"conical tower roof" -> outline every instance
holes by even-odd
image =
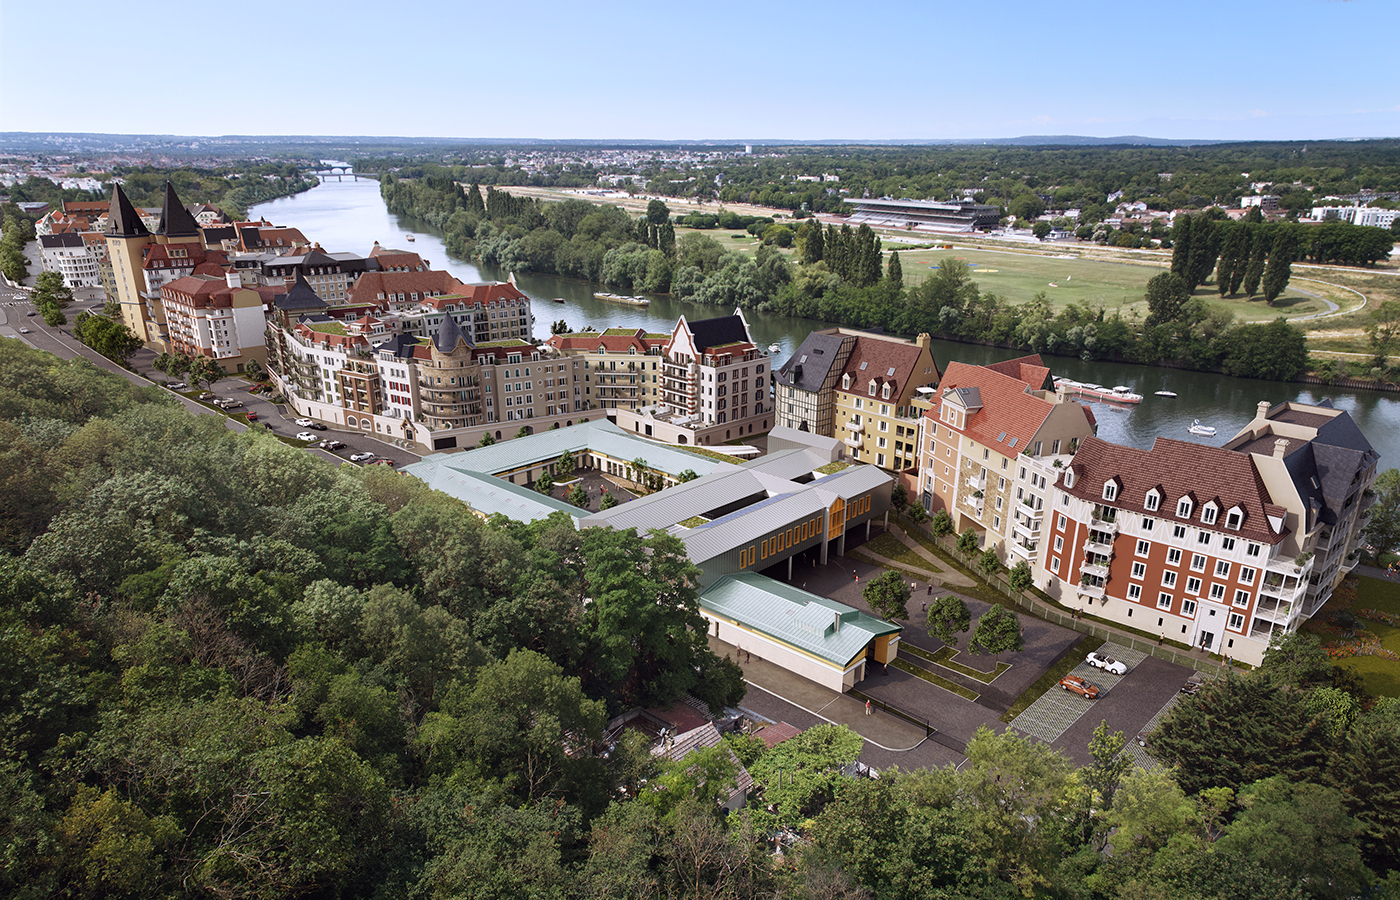
[[[459,341],[465,342],[468,347],[474,346],[472,342],[461,330],[451,313],[445,315],[436,335],[434,342],[438,351],[445,354],[452,353],[457,347]]]
[[[181,203],[170,181],[166,181],[164,201],[158,233],[170,237],[198,236],[200,232],[197,222],[187,209]]]
[[[273,301],[276,308],[289,311],[294,310],[325,309],[329,305],[317,295],[299,270],[294,285],[285,293],[276,296]]]
[[[119,184],[114,186],[113,194],[109,209],[109,217],[105,233],[116,236],[127,237],[147,237],[150,233]]]

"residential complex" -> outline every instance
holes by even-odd
[[[1037,354],[989,366],[949,363],[936,392],[926,392],[921,426],[917,497],[928,512],[947,511],[957,532],[972,528],[981,535],[981,543],[1030,562],[1036,559],[1042,519],[1056,474],[1083,440],[1095,432],[1092,411],[1054,390],[1048,369]]]
[[[564,356],[587,358],[592,365],[592,396],[597,406],[604,411],[619,409],[633,411],[657,404],[660,393],[660,361],[670,334],[649,333],[642,329],[613,328],[603,331],[579,332],[553,335],[544,343]]]
[[[1052,483],[1036,582],[1065,604],[1092,611],[1095,615],[1258,665],[1273,635],[1291,631],[1323,605],[1342,576],[1355,565],[1361,529],[1370,514],[1378,456],[1347,414],[1327,406],[1261,403],[1255,419],[1221,449],[1159,437],[1149,451],[1126,448],[1088,436]]]
[[[914,401],[940,382],[939,368],[930,351],[930,335],[921,333],[915,341],[873,333],[836,328],[812,332],[775,375],[774,420],[781,425],[845,441],[853,459],[896,472],[917,466],[917,439],[922,409]]]

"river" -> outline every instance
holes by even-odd
[[[1055,374],[1083,382],[1129,386],[1146,398],[1132,408],[1104,403],[1092,404],[1103,440],[1146,449],[1158,435],[1220,446],[1253,417],[1259,401],[1297,400],[1313,404],[1324,399],[1349,412],[1382,457],[1382,466],[1394,466],[1400,459],[1400,395],[1295,384],[1283,384],[1211,374],[1051,356],[1045,357]],[[309,191],[256,206],[249,212],[252,218],[263,217],[275,224],[296,227],[328,251],[368,253],[376,240],[386,247],[415,250],[437,269],[447,269],[466,283],[505,278],[506,274],[448,257],[441,237],[424,222],[388,213],[375,180],[327,181]],[[521,273],[516,285],[533,300],[538,338],[547,338],[553,321],[564,320],[570,327],[641,327],[654,332],[669,332],[681,314],[693,319],[725,314],[730,310],[656,296],[647,309],[600,302],[592,297],[595,285],[554,276]],[[762,346],[779,344],[778,360],[785,360],[811,330],[836,324],[745,310],[754,338]],[[949,361],[984,364],[1023,355],[1014,351],[934,340],[933,354],[941,367]],[[1191,436],[1186,430],[1196,418],[1218,430],[1214,437]],[[1177,398],[1156,397],[1155,390],[1175,390]]]

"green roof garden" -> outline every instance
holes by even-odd
[[[323,322],[319,323],[309,323],[308,326],[313,332],[346,336],[347,332],[343,324],[335,322]]]

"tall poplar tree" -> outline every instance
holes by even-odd
[[[1247,297],[1252,298],[1257,291],[1264,269],[1272,236],[1267,228],[1255,227],[1251,248],[1251,255],[1243,279],[1243,289]]]
[[[887,278],[889,282],[897,287],[903,287],[903,281],[902,268],[897,251],[892,253],[888,262],[887,273]]]
[[[1263,295],[1266,303],[1272,304],[1286,287],[1291,277],[1291,264],[1296,249],[1292,232],[1287,228],[1278,229],[1269,252],[1268,261],[1262,276]]]
[[[1185,279],[1189,278],[1189,265],[1194,229],[1192,216],[1183,214],[1178,216],[1172,230],[1173,252],[1170,271]]]

